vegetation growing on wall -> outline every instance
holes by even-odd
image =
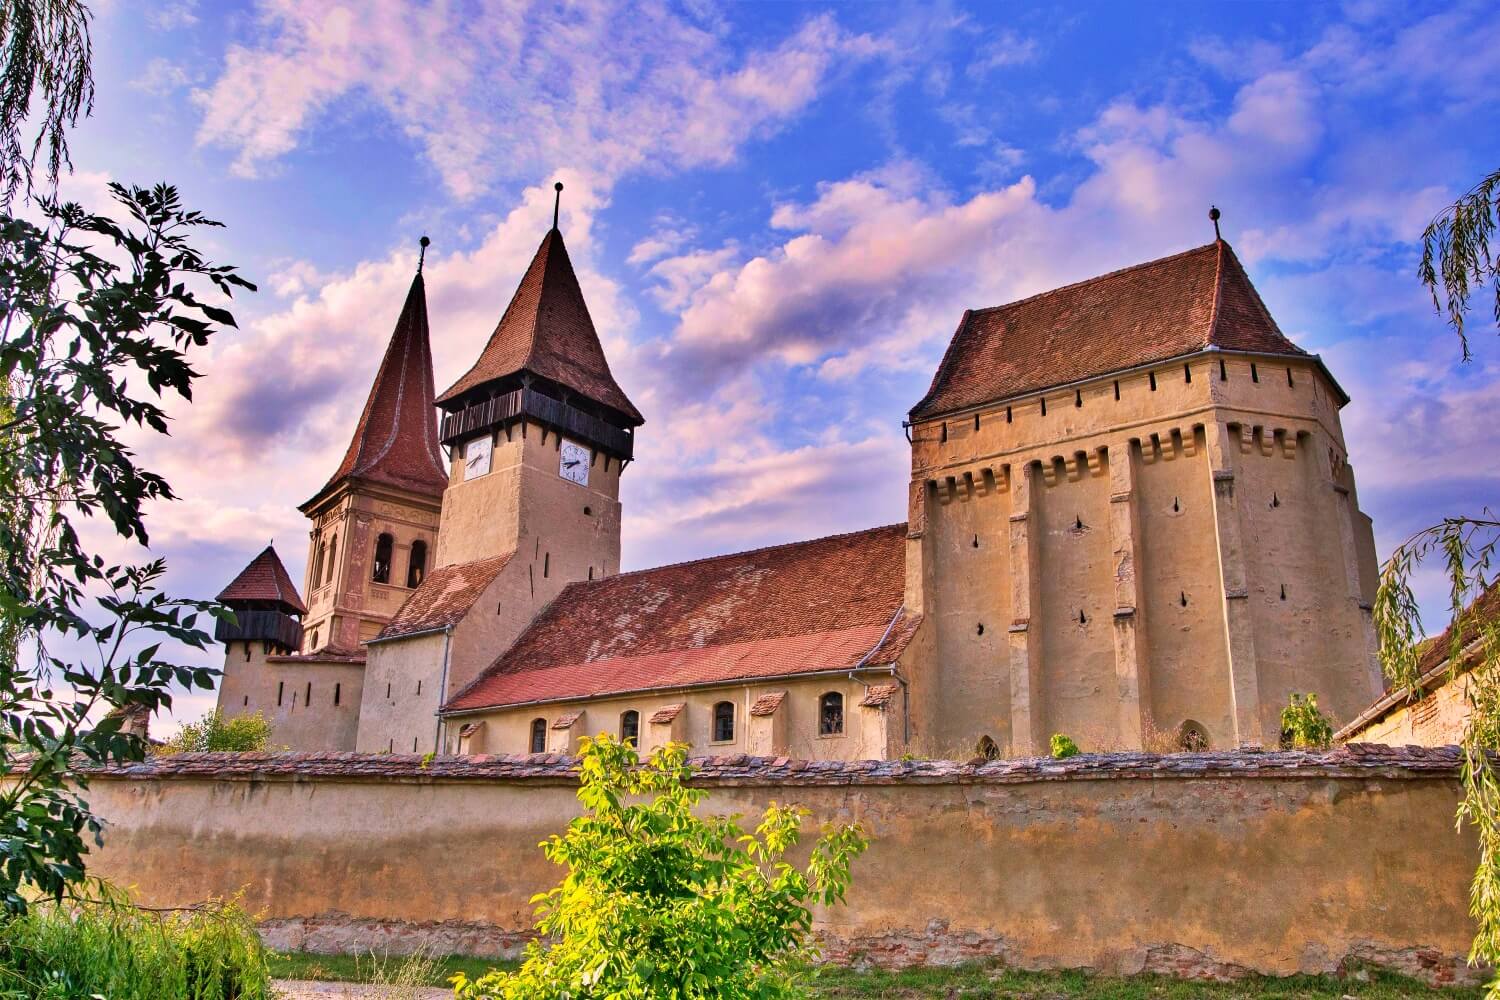
[[[195,722],[184,724],[178,733],[164,744],[158,752],[173,753],[203,751],[220,752],[246,752],[267,750],[271,731],[270,723],[261,712],[225,719],[217,709]]]
[[[1280,723],[1280,745],[1286,749],[1308,749],[1325,748],[1331,745],[1334,731],[1331,721],[1318,707],[1316,695],[1311,693],[1304,695],[1293,691],[1290,696],[1289,703],[1281,712]]]
[[[1077,755],[1081,752],[1079,747],[1073,739],[1065,734],[1059,733],[1053,733],[1050,739],[1050,754],[1053,759],[1065,759]]]
[[[1424,559],[1435,556],[1442,560],[1448,581],[1452,621],[1448,665],[1450,682],[1467,666],[1471,682],[1463,687],[1469,715],[1462,740],[1464,798],[1458,810],[1458,822],[1472,824],[1478,836],[1481,859],[1470,889],[1470,909],[1478,928],[1470,950],[1470,962],[1500,967],[1500,780],[1494,756],[1500,749],[1500,623],[1479,621],[1469,607],[1493,578],[1491,563],[1500,540],[1500,521],[1488,507],[1476,515],[1449,517],[1403,541],[1384,564],[1373,611],[1382,665],[1393,686],[1415,699],[1420,697],[1418,646],[1423,630],[1411,576]],[[1464,362],[1473,358],[1465,324],[1472,292],[1488,285],[1494,291],[1494,320],[1500,327],[1500,259],[1490,248],[1500,213],[1500,170],[1495,171],[1437,216],[1422,234],[1423,254],[1417,275],[1431,293],[1434,305],[1458,335]],[[1500,997],[1499,976],[1490,985],[1489,996]]]
[[[868,844],[858,826],[828,827],[813,846],[805,869],[788,862],[786,855],[799,841],[805,809],[771,804],[753,834],[746,834],[732,818],[696,815],[707,791],[688,786],[687,746],[675,742],[659,749],[641,766],[633,746],[603,735],[582,741],[580,756],[582,816],[542,845],[548,859],[568,869],[560,885],[538,896],[538,931],[552,943],[531,943],[520,970],[494,971],[472,981],[461,973],[454,977],[457,996],[470,1000],[548,997],[701,1000],[769,1000],[801,996],[807,961],[815,955],[810,906],[841,904],[850,880],[850,865]]]

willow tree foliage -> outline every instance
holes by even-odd
[[[633,746],[604,736],[583,741],[580,755],[582,816],[542,845],[548,859],[568,869],[560,885],[536,897],[539,930],[550,943],[532,942],[520,970],[493,971],[472,982],[461,974],[454,978],[456,996],[468,1000],[531,1000],[542,997],[576,1000],[786,1000],[803,995],[798,985],[813,951],[811,905],[841,903],[849,883],[851,863],[867,846],[857,825],[826,829],[813,846],[806,867],[795,866],[785,857],[799,842],[804,810],[771,804],[753,834],[746,834],[732,818],[699,816],[706,791],[687,785],[691,772],[682,743],[660,748],[641,766]]]
[[[1423,630],[1412,583],[1413,572],[1427,559],[1440,559],[1447,579],[1452,620],[1449,631],[1446,680],[1452,682],[1467,670],[1464,694],[1469,712],[1461,742],[1463,797],[1456,822],[1473,826],[1479,840],[1480,862],[1470,887],[1470,909],[1477,926],[1469,957],[1472,963],[1500,966],[1500,775],[1495,754],[1500,753],[1500,623],[1482,621],[1473,603],[1494,580],[1492,564],[1500,536],[1500,521],[1488,507],[1475,515],[1448,517],[1402,542],[1384,564],[1373,612],[1383,665],[1393,687],[1415,699],[1422,694],[1418,649]],[[1495,291],[1494,320],[1500,326],[1500,264],[1490,246],[1500,208],[1500,173],[1498,169],[1438,215],[1424,232],[1419,277],[1458,336],[1464,362],[1473,358],[1465,324],[1473,292],[1489,286]],[[1490,984],[1489,996],[1500,997],[1499,977]]]
[[[90,12],[82,0],[0,0],[0,111],[0,162],[6,167],[0,202],[8,206],[21,187],[31,194],[39,159],[44,168],[44,191],[54,190],[63,167],[71,167],[67,143],[67,130],[91,112],[94,93],[91,70]],[[36,130],[28,151],[26,133],[33,122]]]
[[[210,688],[215,671],[178,665],[161,654],[165,641],[203,649],[211,637],[196,625],[203,614],[227,615],[218,605],[172,598],[159,590],[165,564],[111,565],[96,551],[103,534],[146,546],[145,506],[174,496],[166,480],[142,466],[124,436],[167,432],[166,398],[189,398],[197,375],[187,357],[234,317],[214,302],[250,285],[229,266],[214,265],[192,246],[191,237],[217,223],[183,207],[173,187],[132,188],[110,185],[127,224],[43,197],[37,202],[42,224],[0,213],[0,489],[0,635],[16,640],[0,647],[0,911],[21,912],[36,892],[59,898],[83,878],[88,835],[98,839],[101,827],[86,802],[87,766],[143,758],[144,742],[122,729],[123,713],[108,710],[171,705],[170,686]],[[90,535],[81,525],[87,518],[99,525]]]

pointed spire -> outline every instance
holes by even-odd
[[[555,226],[546,234],[503,316],[474,366],[437,398],[437,403],[449,409],[470,392],[497,381],[526,374],[546,379],[572,393],[615,411],[623,423],[636,427],[645,421],[613,377],[562,238]]]
[[[215,599],[232,607],[269,603],[280,605],[278,609],[299,615],[307,614],[307,610],[273,545],[268,545],[218,595]]]
[[[438,450],[437,426],[433,400],[434,387],[424,280],[419,266],[343,460],[324,488],[301,508],[305,511],[341,481],[350,478],[369,480],[435,496],[446,488],[448,477]],[[430,242],[423,237],[423,252]]]

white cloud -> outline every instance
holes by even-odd
[[[1041,48],[1035,39],[1023,36],[1012,30],[1007,29],[1000,32],[980,45],[966,72],[973,78],[983,78],[998,69],[1022,65],[1035,61]]]
[[[259,40],[230,47],[222,76],[197,98],[204,114],[198,142],[232,149],[235,171],[253,177],[296,148],[310,128],[339,100],[360,97],[379,109],[419,145],[454,196],[473,197],[498,179],[530,178],[566,165],[604,182],[632,170],[658,171],[730,162],[747,140],[783,124],[811,103],[838,59],[868,56],[878,45],[868,38],[849,36],[828,15],[809,20],[777,46],[734,57],[716,33],[679,14],[654,5],[613,8],[597,3],[523,6],[491,0],[470,4],[413,5],[401,0],[380,0],[358,9],[340,4],[303,4],[288,0],[261,0]]]
[[[148,24],[161,32],[189,26],[198,23],[197,0],[158,0],[149,5],[145,15]]]
[[[182,67],[163,57],[154,57],[147,64],[141,75],[130,83],[132,87],[153,95],[160,96],[168,95],[189,85],[191,81],[187,73]]]

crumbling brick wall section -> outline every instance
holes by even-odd
[[[1454,830],[1459,761],[1455,748],[1396,748],[1359,744],[1332,751],[1085,755],[1066,760],[817,762],[741,756],[699,759],[695,780],[710,790],[709,809],[753,818],[771,800],[807,806],[811,823],[859,821],[875,840],[857,864],[847,906],[817,915],[829,960],[891,967],[995,959],[1026,968],[1088,967],[1114,973],[1156,971],[1201,978],[1339,971],[1373,963],[1442,982],[1474,978],[1461,960],[1472,934],[1465,894],[1478,854],[1471,834]],[[88,796],[109,824],[93,868],[153,905],[182,905],[244,889],[273,946],[334,952],[379,947],[513,956],[529,937],[531,896],[560,877],[536,846],[578,814],[573,763],[556,755],[437,757],[337,754],[183,754],[97,773]]]

